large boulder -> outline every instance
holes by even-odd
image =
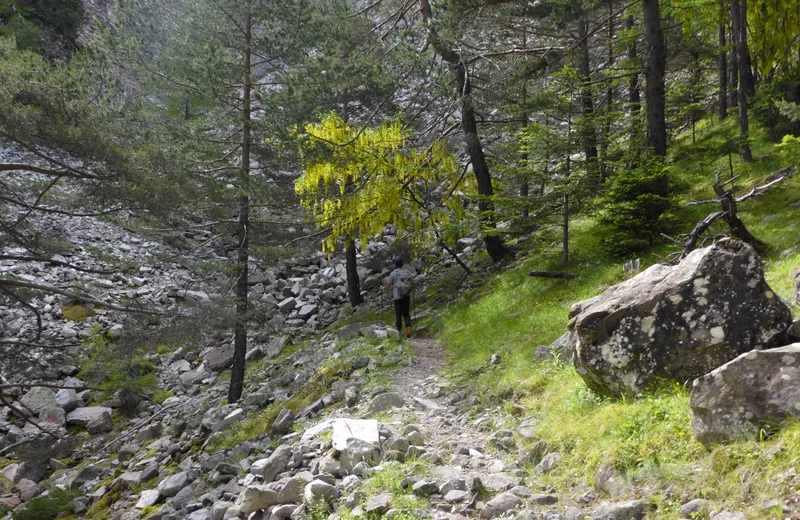
[[[72,425],[82,427],[86,429],[91,434],[108,432],[113,429],[112,414],[112,409],[107,407],[80,407],[69,413],[66,418],[67,425]]]
[[[233,365],[234,347],[232,343],[227,343],[216,347],[211,347],[203,351],[201,355],[203,357],[205,366],[209,371],[221,371],[229,368]]]
[[[787,418],[800,416],[800,346],[800,342],[791,345],[768,350],[755,350],[742,355],[702,377],[695,380],[691,395],[690,404],[693,411],[692,427],[697,439],[704,444],[758,439],[762,430],[768,432],[776,427]]]
[[[57,401],[55,392],[49,388],[41,387],[34,387],[27,392],[20,400],[20,403],[34,415],[38,415],[42,412],[59,406]]]
[[[761,262],[752,247],[739,241],[728,241],[693,251],[677,266],[655,265],[633,278],[612,287],[600,296],[572,305],[569,328],[576,336],[574,362],[577,370],[590,388],[603,395],[618,395],[642,390],[661,378],[683,383],[703,375],[749,350],[778,347],[786,343],[786,331],[791,323],[791,311],[770,288],[764,278]]]

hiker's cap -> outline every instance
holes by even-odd
[[[393,260],[394,264],[397,266],[402,266],[403,264],[403,260],[401,256],[396,256]]]

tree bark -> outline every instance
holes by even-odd
[[[628,87],[628,102],[631,116],[633,116],[640,111],[640,101],[639,74],[632,74],[629,80]],[[633,61],[637,59],[638,56],[637,51],[636,39],[632,38],[628,48],[627,56],[629,60]],[[626,23],[626,27],[631,30],[634,26],[634,20],[633,16],[629,16]]]
[[[749,71],[749,55],[746,40],[746,22],[743,18],[746,8],[746,0],[731,0],[731,15],[734,38],[735,38],[736,60],[738,64],[739,77],[738,100],[740,135],[740,157],[743,162],[752,162],[753,158],[749,145],[748,93],[754,88],[752,84],[752,75]]]
[[[738,107],[738,92],[739,78],[737,52],[735,47],[736,37],[731,23],[730,37],[729,41],[732,47],[730,53],[730,73],[728,85],[728,106],[731,108]]]
[[[737,54],[739,57],[739,75],[740,77],[739,86],[747,98],[749,98],[755,95],[755,82],[752,70],[751,61],[748,46],[747,21],[747,0],[732,0],[733,4],[739,2],[736,10],[738,17],[738,37],[736,42],[737,46]]]
[[[357,252],[354,238],[347,241],[346,250],[346,273],[348,289],[348,294],[351,305],[354,308],[364,302],[361,294],[359,277],[357,269]]]
[[[614,91],[610,80],[606,89],[605,110],[605,121],[603,127],[603,135],[600,143],[599,166],[600,182],[604,183],[607,176],[607,153],[608,147],[611,137],[611,113],[613,102],[613,97]],[[614,20],[613,1],[609,1],[608,6],[607,50],[607,66],[608,70],[612,69],[614,62],[614,31],[615,27]]]
[[[720,21],[718,29],[719,47],[718,67],[719,65],[719,83],[718,106],[718,113],[721,121],[727,119],[728,99],[728,76],[726,30],[724,18]]]
[[[247,348],[247,334],[249,251],[249,197],[251,129],[251,93],[252,87],[251,64],[252,23],[251,2],[247,0],[245,5],[246,13],[244,26],[245,32],[245,46],[243,60],[243,74],[241,166],[239,177],[239,187],[240,193],[237,198],[238,217],[237,230],[238,251],[237,256],[237,274],[235,290],[236,308],[235,317],[234,354],[228,396],[228,403],[235,403],[241,398],[245,372],[245,359]]]
[[[666,59],[666,44],[661,26],[659,0],[642,0],[644,24],[644,34],[648,49],[646,79],[647,141],[648,146],[656,156],[665,156],[667,151],[667,140],[665,114],[665,81]]]
[[[578,34],[580,54],[579,63],[579,72],[581,84],[580,94],[582,110],[581,133],[587,170],[590,178],[594,179],[596,174],[598,157],[597,138],[593,117],[594,105],[591,84],[591,74],[589,48],[588,20],[583,16],[579,22]]]
[[[449,47],[442,41],[433,25],[431,17],[431,8],[428,0],[419,0],[420,10],[423,22],[427,27],[428,34],[427,43],[432,46],[438,55],[449,64],[456,80],[456,94],[461,110],[461,128],[464,135],[464,143],[472,164],[479,196],[478,204],[485,246],[488,254],[496,262],[501,260],[506,253],[506,249],[497,231],[494,215],[494,205],[491,199],[494,195],[491,176],[477,129],[477,125],[472,97],[472,88],[468,68],[460,54]]]
[[[239,213],[236,231],[238,246],[236,258],[237,271],[236,276],[236,313],[233,344],[233,365],[231,369],[231,381],[228,390],[228,403],[236,403],[242,396],[242,389],[244,385],[245,357],[247,353],[247,314],[248,278],[250,254],[250,198],[248,194],[250,187],[250,157],[251,123],[250,103],[252,90],[251,61],[253,24],[250,0],[245,2],[245,46],[243,60],[242,112],[242,163],[239,175],[239,195],[236,202]]]

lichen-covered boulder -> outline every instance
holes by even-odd
[[[791,323],[791,311],[770,288],[764,278],[761,262],[753,247],[738,241],[728,241],[691,252],[678,266],[655,265],[633,278],[612,287],[599,296],[573,305],[571,310],[569,327],[576,337],[574,361],[577,370],[589,387],[602,395],[619,395],[642,390],[661,378],[683,383],[698,377],[750,350],[778,347],[786,343],[786,331]]]
[[[787,418],[800,416],[800,342],[791,345],[768,350],[756,350],[743,354],[695,381],[692,390],[690,402],[693,413],[692,426],[696,438],[704,444],[759,439],[762,430],[768,433],[776,428]]]

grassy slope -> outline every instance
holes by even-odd
[[[485,403],[503,403],[508,413],[504,420],[509,427],[528,415],[539,419],[538,436],[564,455],[561,465],[549,474],[535,477],[539,482],[576,495],[591,487],[598,464],[607,458],[641,489],[647,489],[656,507],[653,518],[679,518],[679,505],[693,498],[708,498],[731,510],[743,510],[752,518],[781,518],[780,511],[759,508],[765,499],[785,497],[800,490],[800,483],[781,475],[800,461],[800,425],[790,424],[770,440],[706,449],[692,438],[687,388],[670,385],[639,397],[622,400],[600,399],[589,391],[569,363],[532,361],[537,345],[548,344],[565,332],[570,304],[595,295],[623,278],[621,263],[605,254],[599,244],[597,224],[588,219],[574,223],[570,242],[574,252],[570,269],[579,272],[579,278],[565,282],[527,277],[528,269],[556,267],[558,259],[542,255],[529,256],[445,310],[439,338],[450,355],[452,376],[478,390]],[[791,300],[793,290],[792,270],[800,263],[800,252],[789,248],[800,245],[800,210],[787,205],[800,199],[800,183],[795,181],[739,208],[742,217],[753,233],[773,246],[765,258],[768,282],[784,299]],[[673,170],[690,188],[684,200],[711,199],[714,171],[728,172],[728,156],[713,154],[720,146],[719,127],[706,128],[696,145],[681,139],[674,146]],[[742,192],[784,165],[776,158],[775,147],[756,134],[753,152],[761,161],[744,166],[732,159]],[[715,206],[694,206],[678,211],[684,232],[689,230]],[[667,245],[642,256],[642,266],[653,264],[672,250]],[[502,353],[500,366],[486,367],[492,353]],[[705,163],[697,157],[713,157]]]

